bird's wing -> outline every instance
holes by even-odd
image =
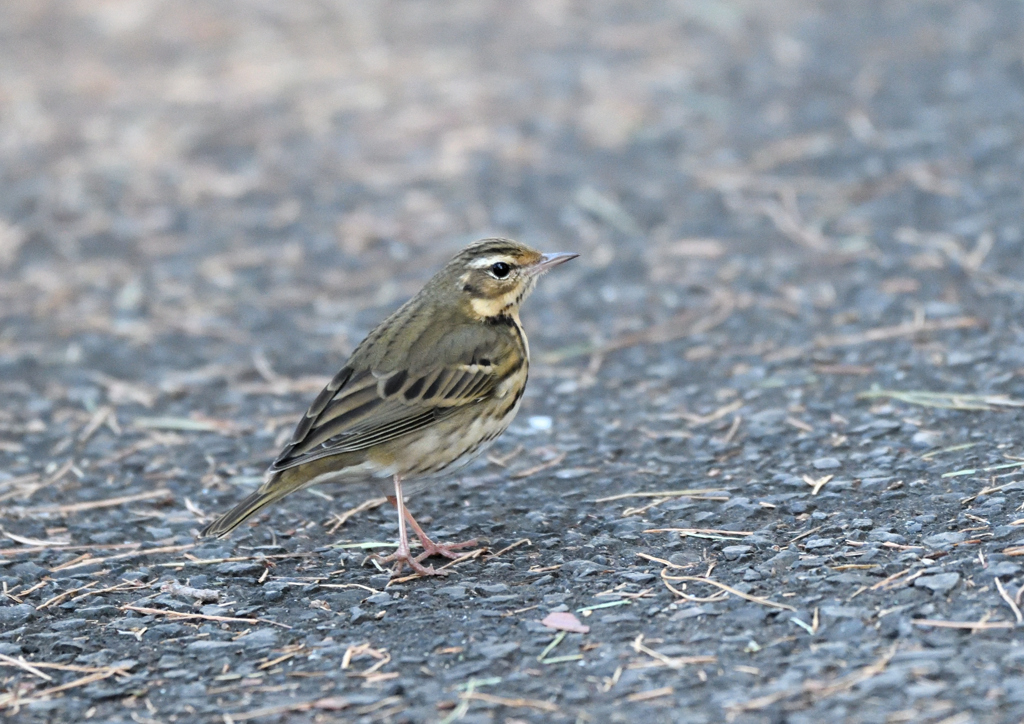
[[[318,396],[298,425],[291,441],[271,466],[270,471],[276,472],[331,455],[362,450],[420,430],[466,406],[478,403],[492,394],[499,383],[510,373],[506,345],[493,338],[482,340],[476,335],[457,329],[440,340],[431,340],[431,354],[408,354],[410,363],[401,368],[386,370],[345,366]],[[416,364],[417,358],[429,358],[431,362]]]

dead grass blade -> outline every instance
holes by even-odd
[[[733,531],[718,529],[669,528],[661,528],[657,529],[646,529],[642,532],[649,533],[679,533],[680,537],[692,537],[716,540],[742,540],[742,538],[753,534],[753,532],[745,531]]]
[[[908,404],[927,407],[969,411],[991,411],[1008,407],[1024,407],[1024,400],[1017,400],[1004,395],[981,395],[913,390],[908,391],[892,390],[877,388],[858,394],[858,399],[870,399],[885,398],[897,400]]]
[[[350,702],[342,697],[327,697],[311,701],[301,702],[268,707],[232,714],[224,713],[225,723],[238,722],[296,712],[302,712],[316,709],[330,711],[338,711],[350,707]]]
[[[641,552],[636,554],[642,558],[658,563],[668,568],[672,568],[687,569],[692,568],[696,565],[695,563],[681,564],[675,564],[665,559],[660,558]]]
[[[988,621],[966,622],[932,619],[912,619],[912,623],[917,626],[942,628],[961,629],[975,631],[980,630],[1003,629],[1010,629],[1014,628],[1015,624],[1011,622],[992,622]]]
[[[661,419],[669,420],[676,419],[683,419],[687,421],[691,427],[697,427],[706,425],[717,421],[742,408],[745,403],[743,400],[736,400],[731,403],[725,405],[706,415],[701,415],[684,411],[662,415]]]
[[[0,654],[0,665],[5,664],[17,667],[46,681],[53,681],[51,677],[23,660],[15,658],[5,654]]]
[[[347,648],[343,656],[341,667],[342,670],[348,669],[353,659],[368,656],[377,661],[364,671],[349,674],[352,676],[368,678],[373,676],[378,670],[391,661],[391,656],[386,649],[380,648],[373,648],[369,642],[360,644],[351,645]]]
[[[65,547],[70,545],[70,540],[66,539],[45,540],[26,537],[11,533],[0,526],[0,535],[18,543],[36,548],[44,549],[58,547]]]
[[[591,502],[598,503],[609,502],[631,498],[661,498],[701,496],[713,493],[724,492],[728,490],[724,488],[703,488],[701,489],[692,489],[660,491],[623,493],[597,499]]]
[[[0,707],[19,707],[30,702],[43,700],[55,694],[74,688],[82,687],[107,678],[114,675],[127,673],[125,669],[115,667],[111,667],[85,676],[67,683],[51,687],[35,692],[27,697],[21,697],[17,692],[9,692],[0,694]]]
[[[162,416],[164,417],[137,417],[132,420],[132,425],[139,429],[182,432],[212,432],[227,436],[233,436],[240,433],[239,427],[231,421],[208,418],[178,417]]]
[[[38,611],[42,610],[52,605],[63,602],[66,599],[81,591],[89,589],[98,584],[97,580],[79,587],[70,589],[49,599],[35,608]]]
[[[1015,615],[1017,625],[1024,624],[1024,617],[1019,607],[1012,597],[1008,593],[1000,579],[997,576],[994,580],[1000,596],[1007,604]]]
[[[934,320],[909,322],[897,325],[866,330],[859,333],[847,335],[825,335],[817,337],[814,342],[814,346],[818,348],[830,348],[852,346],[922,333],[937,331],[943,331],[980,326],[981,322],[974,317],[953,317]]]
[[[237,622],[252,625],[264,623],[290,630],[291,626],[266,619],[258,618],[245,618],[209,615],[143,607],[126,604],[120,608],[147,615],[165,616],[173,619],[204,620],[222,622]]]
[[[718,582],[708,578],[693,576],[675,576],[667,575],[664,569],[661,574],[662,579],[671,590],[681,596],[686,597],[686,595],[669,585],[666,581],[685,581],[706,584],[714,586],[729,594],[734,595],[748,601],[769,607],[796,612],[795,607],[773,601],[760,597],[747,594],[723,583]]]
[[[196,544],[184,544],[182,545],[168,546],[146,549],[140,549],[129,552],[98,558],[93,558],[90,553],[86,553],[79,557],[51,569],[51,572],[69,570],[81,567],[104,563],[115,560],[119,560],[153,554],[180,552],[194,548]]]
[[[808,475],[804,475],[802,479],[812,488],[811,495],[816,496],[826,484],[834,478],[834,475],[830,474],[817,479],[815,479]]]
[[[639,634],[632,643],[631,646],[636,653],[643,653],[655,660],[658,663],[652,665],[659,665],[674,669],[680,669],[688,665],[699,664],[708,664],[717,663],[717,657],[712,655],[677,657],[671,657],[661,653],[646,646],[643,642],[644,634]],[[628,668],[634,668],[632,665]],[[642,668],[646,668],[645,664]]]
[[[9,513],[20,516],[29,516],[45,514],[53,514],[64,515],[89,510],[118,506],[128,503],[157,499],[170,498],[172,494],[170,490],[162,488],[154,491],[96,501],[92,501],[63,505],[48,505],[29,508],[13,507],[7,509]]]
[[[475,700],[511,708],[529,708],[550,713],[554,713],[559,711],[559,707],[553,703],[541,700],[521,698],[514,699],[485,693],[476,691],[468,691],[460,695],[461,698],[468,700]]]
[[[388,499],[385,497],[368,499],[360,504],[340,514],[335,514],[330,522],[324,525],[329,525],[327,532],[332,535],[351,518],[359,513],[374,509],[386,503]]]
[[[1024,467],[1024,462],[1016,462],[1012,463],[1007,463],[978,469],[972,468],[953,471],[942,474],[941,478],[946,478],[959,477],[1003,470]],[[1019,481],[1013,481],[1015,482],[994,489],[998,489],[1019,483]],[[986,494],[982,492],[977,495]]]
[[[633,693],[625,697],[626,702],[633,703],[652,700],[653,699],[671,695],[675,692],[672,686],[666,686],[660,688]]]
[[[561,451],[552,459],[522,471],[513,474],[509,477],[515,480],[522,479],[556,466],[562,462],[565,458],[567,453],[565,451]]]
[[[527,538],[523,538],[490,555],[490,558],[496,558],[514,549],[523,545],[532,545],[532,541]]]

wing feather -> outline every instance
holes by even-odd
[[[298,425],[292,439],[270,468],[272,473],[328,456],[362,450],[416,432],[468,405],[477,404],[493,394],[499,383],[518,366],[519,361],[507,353],[515,347],[489,341],[486,355],[481,355],[479,338],[468,344],[474,337],[459,330],[436,347],[443,357],[417,369],[356,369],[351,360],[319,395]],[[505,364],[497,364],[491,360],[502,360]]]

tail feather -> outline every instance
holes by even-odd
[[[285,476],[279,474],[270,480],[244,499],[230,510],[205,527],[200,533],[199,537],[214,537],[221,538],[225,537],[246,520],[260,511],[296,489],[302,485],[289,485],[290,480]]]

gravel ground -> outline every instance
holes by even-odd
[[[17,722],[815,722],[1016,722],[1024,718],[1022,443],[1024,384],[1024,134],[1024,6],[1019,2],[778,0],[612,1],[177,2],[8,2],[0,16],[0,602],[0,707]],[[200,525],[251,489],[307,404],[357,341],[465,242],[489,234],[508,234],[549,251],[579,251],[581,258],[545,280],[523,313],[535,357],[523,412],[489,457],[412,499],[410,508],[440,539],[486,538],[488,551],[451,567],[447,579],[393,581],[362,559],[397,535],[395,512],[357,491],[331,487],[296,495],[226,541],[196,541]],[[571,612],[587,632],[562,632],[540,622],[554,612]]]

